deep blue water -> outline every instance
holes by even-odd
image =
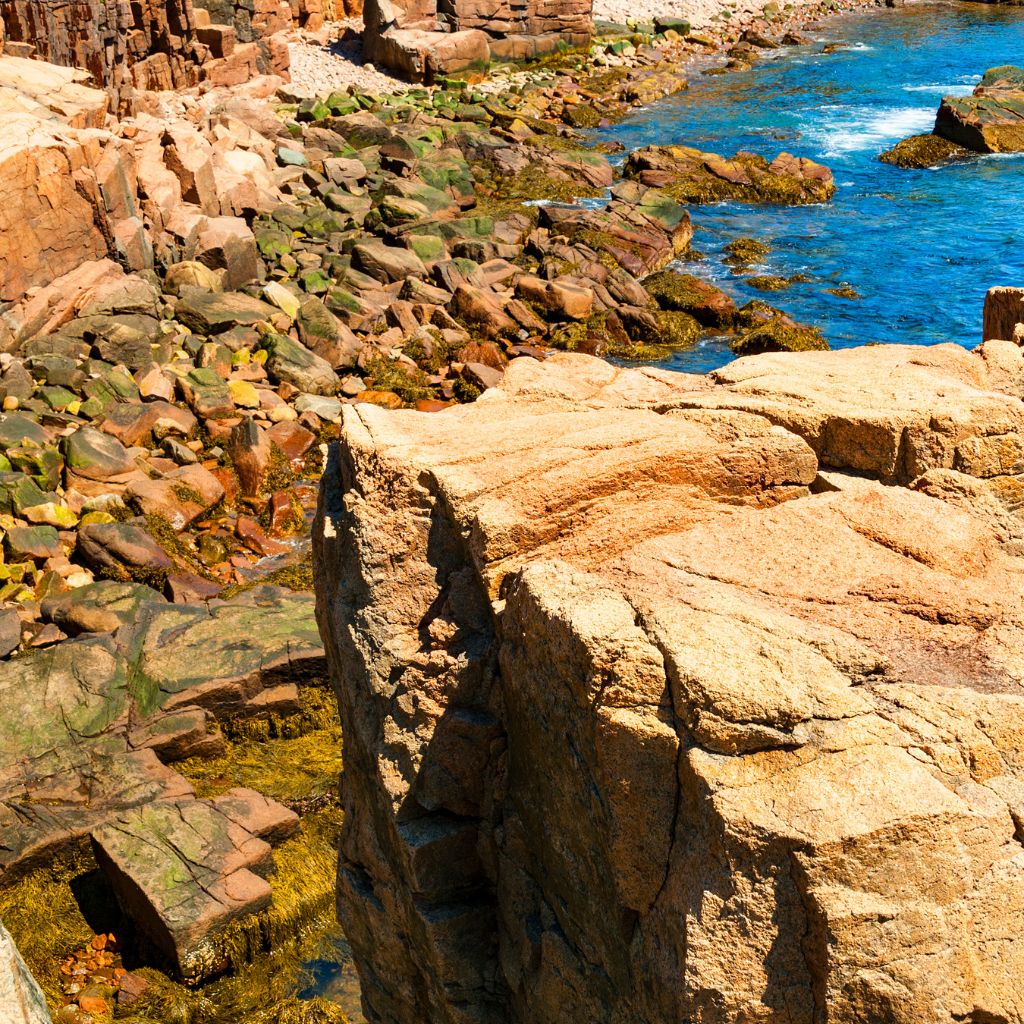
[[[741,302],[758,296],[821,328],[834,348],[877,342],[978,344],[984,293],[993,284],[1024,284],[1024,157],[992,156],[932,171],[906,171],[878,162],[877,155],[905,136],[930,130],[942,94],[969,94],[985,68],[1006,63],[1024,63],[1024,9],[973,3],[918,3],[894,10],[879,9],[830,21],[813,34],[815,45],[782,50],[747,73],[692,77],[690,89],[597,134],[621,142],[630,150],[644,145],[682,143],[730,156],[741,148],[772,157],[784,150],[821,161],[833,169],[839,192],[828,206],[776,208],[730,204],[694,208],[695,248],[708,254],[708,261],[685,265],[688,271],[712,278]],[[720,262],[723,245],[744,235],[770,242],[774,250],[753,273],[811,275],[815,281],[775,293],[757,293]],[[673,357],[666,366],[702,373],[731,359],[726,341],[715,339]],[[859,301],[834,297],[824,289],[848,282],[864,296]],[[820,52],[822,41],[846,41],[848,50],[827,55]]]

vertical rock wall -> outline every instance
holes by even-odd
[[[196,45],[192,0],[143,1],[138,3],[121,3],[110,0],[0,0],[0,14],[5,24],[8,43],[18,43],[33,47],[36,55],[51,63],[88,70],[95,82],[110,89],[118,101],[132,89],[172,89],[195,84],[202,55]]]

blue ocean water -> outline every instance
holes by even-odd
[[[815,44],[777,51],[749,72],[693,77],[688,91],[644,110],[596,135],[623,143],[630,150],[644,145],[680,143],[727,155],[746,149],[771,158],[783,150],[822,161],[834,171],[839,192],[827,206],[776,208],[730,204],[694,208],[695,248],[709,255],[706,261],[686,265],[686,270],[713,279],[740,303],[757,296],[785,309],[798,320],[819,325],[835,349],[877,341],[928,344],[951,341],[970,347],[979,343],[985,290],[996,284],[1024,285],[1024,156],[992,156],[936,170],[906,171],[878,162],[877,155],[905,136],[931,130],[942,94],[969,94],[985,69],[1004,63],[1024,63],[1024,9],[977,3],[913,3],[893,10],[881,9],[833,20],[812,34]],[[753,290],[720,261],[724,245],[744,235],[764,240],[774,249],[755,273],[784,275],[807,273],[814,280],[770,295]],[[677,353],[665,366],[703,373],[731,359],[726,340],[711,339],[692,351]],[[851,284],[863,297],[859,300],[841,299],[825,291],[842,283]],[[822,41],[848,43],[846,50],[822,55]]]

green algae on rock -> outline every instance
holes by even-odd
[[[709,327],[727,327],[732,324],[736,309],[734,301],[723,291],[704,279],[670,270],[664,270],[651,275],[644,279],[643,286],[662,309],[688,313],[703,325]]]
[[[729,200],[738,202],[796,205],[826,202],[835,194],[836,189],[831,170],[809,159],[782,153],[771,162],[756,154],[740,152],[730,159],[685,146],[650,146],[631,153],[622,170],[625,176],[662,190],[679,201],[691,203],[711,203]]]
[[[771,247],[765,242],[751,238],[740,238],[729,243],[724,247],[727,254],[724,258],[724,262],[731,266],[742,269],[761,262],[771,251]]]
[[[981,153],[1024,152],[1024,70],[1009,65],[988,70],[972,96],[965,97],[949,96],[943,97],[936,119],[934,133],[971,151]]]
[[[941,166],[945,164],[970,158],[972,151],[957,143],[937,135],[930,133],[908,137],[880,155],[879,160],[897,167],[911,169],[927,169]]]
[[[737,356],[754,355],[767,352],[803,352],[829,349],[828,343],[818,328],[797,323],[783,313],[778,312],[769,319],[757,324],[734,339],[730,347]]]

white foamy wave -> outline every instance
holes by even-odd
[[[973,91],[974,85],[965,83],[959,83],[959,84],[947,85],[930,84],[926,85],[906,85],[902,87],[904,92],[918,92],[931,93],[937,96],[954,95],[970,95]]]
[[[931,130],[935,120],[935,107],[891,108],[886,109],[866,108],[849,110],[845,115],[820,122],[806,133],[817,140],[825,156],[832,156],[878,148],[880,144],[898,140],[907,136]]]

